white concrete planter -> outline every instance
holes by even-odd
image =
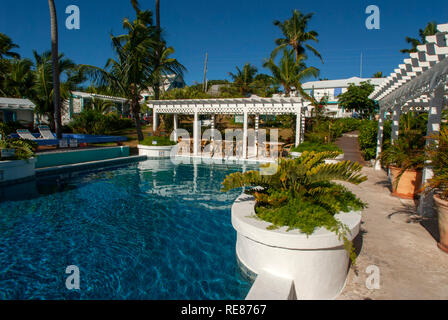
[[[24,160],[0,161],[0,183],[8,182],[12,182],[18,180],[22,180],[27,178],[31,178],[35,176],[35,167],[36,159],[34,158],[30,158],[32,159]]]
[[[325,163],[330,164],[336,163],[342,161],[344,158],[344,154],[341,154],[334,159],[329,160],[325,160]],[[303,153],[297,152],[291,152],[290,154],[293,159],[299,158],[302,154]]]
[[[152,146],[138,145],[139,153],[139,155],[147,155],[145,156],[150,157],[169,158],[170,156],[171,150],[172,150],[174,146],[158,146],[156,145]]]
[[[343,245],[343,241],[339,239],[337,235],[323,228],[319,228],[310,237],[296,230],[287,232],[287,227],[275,230],[266,230],[270,224],[257,218],[254,213],[255,201],[253,197],[243,194],[234,203],[232,209],[232,223],[237,233],[236,251],[240,262],[252,272],[258,274],[269,273],[277,277],[291,279],[294,283],[297,299],[335,299],[344,288],[348,272],[349,256]],[[351,234],[348,238],[351,240],[358,235],[361,221],[361,212],[356,212],[338,214],[336,218],[349,227]]]

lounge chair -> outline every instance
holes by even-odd
[[[34,136],[28,129],[19,129],[16,131],[20,138],[28,140],[34,140],[32,141],[39,140],[39,139]]]
[[[39,125],[41,126],[38,126],[39,131],[43,139],[51,140],[55,139],[55,135],[53,134],[48,126],[44,125]]]

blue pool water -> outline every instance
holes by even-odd
[[[235,248],[236,234],[231,225],[230,207],[241,191],[219,193],[220,183],[228,173],[241,171],[241,166],[231,165],[174,165],[168,160],[149,160],[122,167],[100,171],[67,174],[63,176],[40,178],[36,181],[0,190],[0,299],[245,299],[252,282],[242,274],[236,260]],[[80,291],[69,291],[66,287],[66,266],[75,265],[80,268]]]

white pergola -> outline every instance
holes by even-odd
[[[148,101],[148,105],[153,108],[153,131],[157,130],[158,124],[158,114],[174,114],[174,131],[176,132],[178,128],[178,115],[194,115],[193,138],[193,148],[194,155],[198,155],[198,150],[200,135],[200,126],[199,115],[210,115],[212,122],[212,130],[214,130],[215,122],[215,115],[234,115],[232,114],[244,115],[243,128],[243,158],[247,159],[248,135],[248,118],[251,114],[255,116],[255,134],[256,140],[258,135],[259,115],[276,115],[291,114],[296,115],[296,137],[295,144],[296,146],[303,142],[305,126],[305,119],[304,112],[309,104],[299,97],[281,98],[264,98],[253,96],[249,98],[217,99],[179,100],[156,100]]]
[[[446,105],[448,90],[448,24],[442,24],[437,26],[438,31],[436,35],[426,37],[427,44],[418,46],[416,53],[411,53],[409,58],[404,59],[404,63],[399,65],[380,87],[371,94],[370,98],[377,101],[380,107],[379,128],[378,132],[376,169],[381,171],[381,165],[378,159],[382,151],[384,123],[386,114],[390,113],[392,117],[392,143],[398,139],[400,114],[410,111],[429,111],[427,131],[427,136],[439,132],[443,107]],[[423,172],[423,184],[432,177],[432,171],[428,165]]]

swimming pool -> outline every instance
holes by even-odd
[[[99,171],[71,173],[61,176],[47,177],[22,185],[0,190],[0,299],[244,299],[253,283],[241,273],[236,261],[235,246],[236,234],[231,225],[230,207],[241,191],[219,194],[220,184],[227,174],[242,170],[241,166],[231,165],[174,165],[168,160],[149,160],[121,167]],[[80,290],[70,292],[65,285],[67,275],[65,271],[68,265],[77,265],[80,270]]]

